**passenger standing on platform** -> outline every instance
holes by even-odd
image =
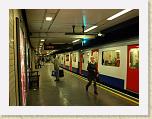
[[[54,67],[56,79],[55,81],[59,81],[59,61],[57,55],[55,55],[54,58],[55,58],[54,61]]]
[[[42,57],[42,65],[44,65],[44,57]]]
[[[86,84],[86,89],[87,93],[88,91],[89,86],[93,83],[91,82],[94,81],[94,94],[98,95],[96,94],[98,94],[97,91],[96,81],[98,73],[97,67],[97,63],[95,61],[94,57],[92,57],[90,58],[91,62],[88,63],[88,68],[87,66],[88,74],[88,81],[89,81],[87,85]]]
[[[38,60],[38,68],[41,68],[41,61],[39,57]]]

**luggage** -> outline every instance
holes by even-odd
[[[64,77],[64,71],[63,70],[59,70],[59,77]],[[56,72],[54,71],[52,71],[52,76],[56,76]]]
[[[56,75],[54,70],[53,72],[52,70],[52,76],[55,76]]]
[[[64,71],[63,70],[59,70],[59,77],[64,77]]]

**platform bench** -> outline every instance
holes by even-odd
[[[29,86],[30,90],[32,88],[39,88],[39,80],[40,74],[39,76],[38,71],[30,71],[29,74]]]

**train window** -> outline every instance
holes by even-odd
[[[89,56],[89,52],[87,52],[87,56]]]
[[[107,51],[103,51],[102,54],[102,65],[111,66],[120,67],[120,50],[109,50]]]
[[[66,55],[66,61],[69,61],[69,55]]]
[[[76,62],[76,54],[73,54],[73,62]]]
[[[139,67],[139,48],[134,48],[129,51],[129,57],[130,55],[129,60],[129,67],[134,69]]]

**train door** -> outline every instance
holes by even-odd
[[[72,71],[72,53],[70,53],[70,71]]]
[[[95,59],[96,64],[97,62],[97,69],[98,67],[98,61],[99,49],[93,49],[91,52],[91,57],[92,55]]]
[[[127,67],[127,80],[126,89],[133,92],[138,93],[139,93],[139,45],[129,45],[128,48],[128,52]]]
[[[79,74],[82,74],[82,70],[83,60],[83,53],[80,53],[80,57],[79,70]]]

